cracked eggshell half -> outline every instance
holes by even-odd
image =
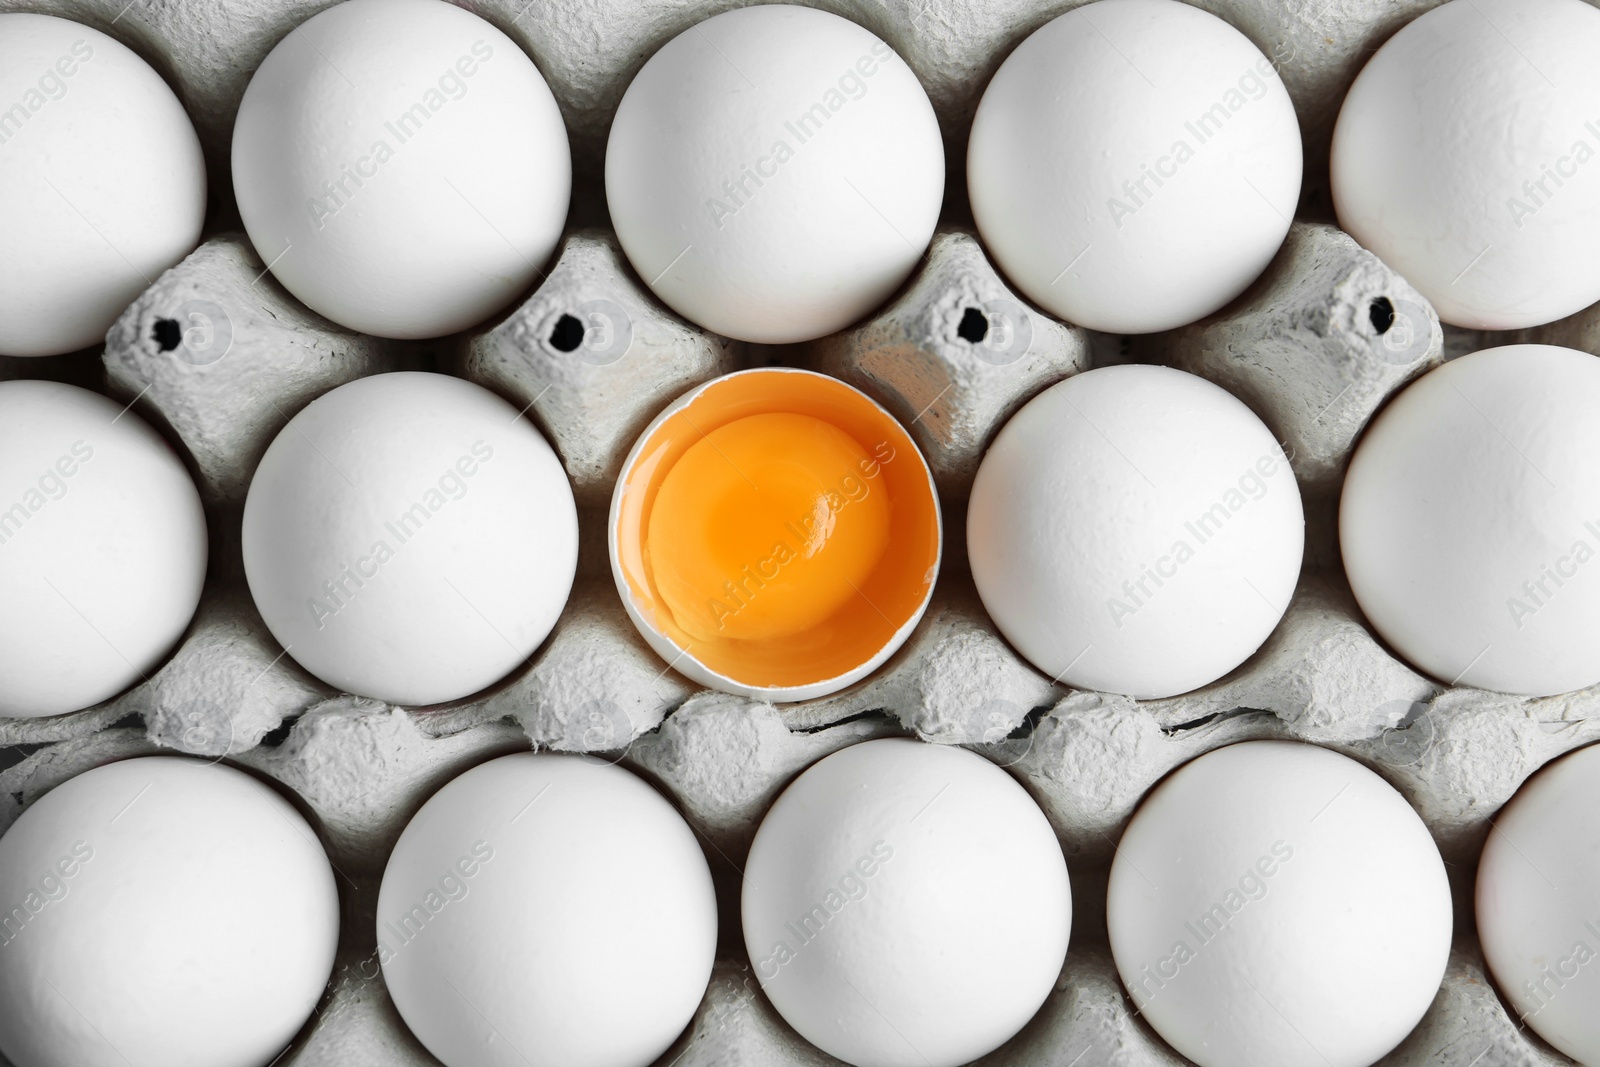
[[[612,569],[624,607],[643,637],[671,668],[703,686],[771,701],[805,700],[835,692],[874,671],[908,639],[930,601],[941,558],[942,528],[937,495],[928,466],[903,426],[865,394],[830,376],[785,367],[739,371],[696,387],[667,406],[633,445],[613,494],[608,532]]]

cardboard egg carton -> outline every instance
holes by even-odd
[[[1343,92],[1375,46],[1437,0],[1200,0],[1271,56],[1299,111],[1308,160],[1300,220],[1262,280],[1221,313],[1169,334],[1130,339],[1091,334],[1032,309],[993,268],[964,219],[961,167],[969,118],[991,73],[1022,37],[1075,4],[1004,0],[831,0],[823,5],[886,38],[920,76],[940,117],[952,179],[946,219],[919,271],[887,306],[856,328],[804,346],[750,347],[705,333],[663,308],[628,267],[605,224],[601,162],[608,121],[632,74],[665,40],[731,3],[462,0],[525,47],[552,86],[572,133],[576,179],[572,228],[536,289],[508,314],[464,336],[404,344],[352,334],[305,309],[279,286],[241,233],[228,196],[228,137],[247,79],[272,46],[330,1],[216,4],[207,0],[0,0],[0,9],[59,13],[117,35],[167,75],[193,116],[211,167],[214,224],[206,244],[151,285],[112,328],[104,350],[45,360],[0,359],[0,377],[51,377],[107,390],[162,429],[185,456],[208,508],[213,544],[211,575],[194,625],[162,668],[103,706],[44,720],[0,720],[0,831],[54,785],[109,760],[163,751],[231,761],[279,781],[317,828],[338,874],[345,915],[339,959],[323,1003],[279,1064],[303,1067],[436,1066],[399,1020],[376,968],[374,909],[384,862],[404,823],[441,784],[479,762],[531,746],[618,759],[673,796],[705,845],[723,907],[719,961],[699,1013],[660,1066],[837,1063],[799,1038],[762,998],[742,949],[737,910],[739,872],[759,820],[788,781],[828,753],[873,737],[904,735],[969,746],[1008,768],[1034,795],[1058,832],[1073,876],[1073,944],[1056,989],[1029,1027],[982,1062],[993,1067],[1183,1064],[1137,1015],[1117,979],[1105,940],[1103,895],[1114,844],[1143,794],[1175,766],[1224,744],[1264,737],[1326,744],[1376,768],[1414,803],[1450,864],[1458,932],[1444,984],[1427,1017],[1384,1063],[1394,1067],[1567,1063],[1517,1025],[1489,984],[1471,924],[1471,881],[1490,818],[1536,768],[1600,735],[1600,689],[1533,700],[1438,684],[1399,661],[1364,625],[1339,568],[1335,519],[1341,473],[1361,428],[1390,395],[1441,360],[1492,344],[1534,339],[1600,353],[1600,306],[1542,329],[1501,336],[1445,329],[1413,288],[1332,225],[1324,181],[1327,143]],[[1279,627],[1247,664],[1202,690],[1157,702],[1069,690],[1016,656],[986,615],[965,566],[965,498],[982,451],[1009,415],[1045,387],[1091,365],[1130,360],[1167,363],[1210,378],[1248,402],[1290,451],[1307,512],[1306,571]],[[524,409],[561,453],[581,509],[580,575],[560,623],[527,664],[487,692],[444,706],[406,710],[334,691],[300,669],[265,630],[244,585],[238,545],[241,508],[255,463],[286,421],[318,395],[360,376],[396,369],[430,369],[474,379]],[[869,678],[831,697],[781,707],[701,689],[670,670],[632,630],[609,574],[604,519],[617,466],[638,432],[672,397],[713,376],[770,360],[822,370],[866,390],[904,422],[930,461],[945,509],[946,563],[927,614],[905,647]]]
[[[1068,966],[1040,1017],[987,1063],[1045,1065],[1093,1048],[1094,1063],[1182,1063],[1131,1011],[1105,949],[1103,894],[1114,843],[1143,794],[1173,767],[1221,745],[1253,738],[1293,738],[1332,746],[1379,769],[1417,806],[1453,868],[1462,935],[1434,1012],[1389,1062],[1444,1065],[1471,1033],[1524,1062],[1560,1062],[1516,1027],[1487,986],[1470,931],[1470,875],[1490,817],[1539,764],[1600,735],[1594,691],[1532,701],[1436,684],[1395,659],[1364,627],[1332,554],[1331,511],[1309,503],[1332,494],[1359,429],[1386,397],[1445,355],[1445,333],[1411,287],[1330,225],[1300,222],[1264,279],[1221,314],[1170,334],[1112,346],[1028,308],[994,271],[967,230],[941,230],[916,278],[867,324],[782,355],[853,381],[902,417],[927,452],[944,495],[951,550],[932,605],[909,643],[869,679],[831,697],[781,707],[696,688],[663,665],[631,628],[611,580],[604,548],[605,490],[634,434],[668,400],[693,384],[750,362],[749,351],[690,327],[648,296],[602,230],[569,233],[545,281],[518,309],[471,335],[421,347],[352,336],[293,304],[239,235],[221,234],[155,282],[112,329],[104,356],[107,388],[167,431],[187,452],[210,511],[219,560],[193,627],[168,662],[147,681],[104,706],[50,719],[0,721],[0,739],[27,755],[0,775],[0,826],[56,783],[110,759],[166,750],[232,761],[278,780],[307,808],[339,873],[347,907],[344,943],[328,997],[284,1064],[433,1063],[395,1016],[373,961],[372,915],[385,858],[409,817],[443,782],[480,761],[531,746],[619,758],[673,795],[703,840],[725,903],[736,901],[741,863],[761,818],[785,783],[824,755],[868,738],[907,734],[971,746],[1010,769],[1037,798],[1063,840],[1074,880],[1077,924]],[[1042,388],[1084,368],[1092,348],[1117,358],[1156,358],[1210,377],[1244,397],[1292,449],[1308,502],[1309,566],[1281,625],[1248,664],[1203,690],[1156,702],[1065,690],[1015,655],[985,615],[964,567],[959,517],[977,458],[1008,415]],[[238,575],[238,513],[252,469],[272,437],[308,400],[359,375],[404,367],[444,369],[475,379],[528,409],[561,452],[584,508],[580,578],[557,630],[527,665],[488,692],[442,707],[404,710],[331,690],[300,670],[266,632]],[[788,1029],[759,994],[740,951],[736,912],[725,909],[722,960],[698,1017],[665,1063],[826,1062]],[[1385,340],[1399,320],[1380,304],[1421,312],[1404,341]],[[1546,332],[1593,340],[1593,322],[1581,315]],[[172,333],[197,306],[207,310],[210,333]],[[1007,349],[1022,329],[1031,333],[1023,351]],[[618,353],[617,329],[633,339]]]

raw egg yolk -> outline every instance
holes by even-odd
[[[727,639],[756,641],[788,637],[814,629],[856,598],[886,550],[891,529],[891,508],[876,459],[849,434],[822,419],[795,413],[764,413],[741,418],[706,433],[683,453],[661,483],[649,515],[646,552],[658,592],[680,628],[697,640]]]

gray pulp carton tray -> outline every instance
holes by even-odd
[[[1066,967],[1039,1015],[985,1065],[1183,1064],[1139,1018],[1114,972],[1104,925],[1104,890],[1115,842],[1145,791],[1181,762],[1240,739],[1289,738],[1332,747],[1373,767],[1409,798],[1436,838],[1453,881],[1457,932],[1444,984],[1426,1018],[1383,1063],[1392,1067],[1474,1067],[1567,1063],[1511,1018],[1488,979],[1470,913],[1476,860],[1494,814],[1541,764],[1600,737],[1600,688],[1537,700],[1440,685],[1400,662],[1367,630],[1339,568],[1334,518],[1342,471],[1358,433],[1388,396],[1441,360],[1492,344],[1536,340],[1600,353],[1600,306],[1541,329],[1497,336],[1447,329],[1409,284],[1332,225],[1325,179],[1328,138],[1344,92],[1369,52],[1433,0],[1202,0],[1275,59],[1302,121],[1307,165],[1300,214],[1267,274],[1224,311],[1183,329],[1137,339],[1091,334],[1031,308],[994,269],[971,230],[960,179],[967,127],[988,77],[1020,39],[1075,3],[839,0],[818,5],[864,25],[894,46],[921,78],[941,120],[951,180],[944,221],[917,273],[888,305],[856,328],[802,346],[750,346],[706,333],[666,310],[634,276],[607,225],[600,177],[605,131],[628,80],[659,45],[727,3],[461,0],[529,52],[559,99],[574,147],[575,197],[567,234],[540,285],[508,314],[468,334],[431,342],[395,342],[354,334],[311,313],[276,284],[239,230],[227,175],[232,120],[251,72],[295,25],[331,4],[261,0],[0,0],[0,9],[62,14],[112,34],[146,57],[180,93],[206,148],[214,196],[206,242],[142,293],[109,332],[104,349],[35,361],[0,358],[0,376],[67,379],[129,402],[181,448],[208,507],[214,559],[199,613],[167,664],[133,689],[98,707],[54,718],[0,721],[0,831],[52,786],[107,760],[167,751],[225,760],[276,780],[309,816],[339,874],[344,920],[339,959],[320,1008],[279,1063],[285,1067],[434,1066],[397,1016],[374,961],[376,889],[389,851],[410,816],[441,785],[477,762],[526,748],[603,753],[650,779],[677,803],[704,843],[724,909],[719,961],[699,1012],[661,1066],[837,1063],[799,1038],[762,998],[737,933],[738,874],[757,824],[779,791],[808,765],[850,743],[897,734],[970,747],[1008,768],[1039,802],[1062,841],[1074,884],[1075,924]],[[1165,363],[1208,377],[1249,403],[1291,452],[1307,515],[1306,568],[1282,622],[1260,651],[1231,675],[1188,695],[1153,701],[1065,689],[1016,656],[984,613],[965,567],[965,498],[982,451],[1010,414],[1044,387],[1090,366],[1129,361]],[[240,512],[255,463],[289,417],[320,394],[365,374],[424,368],[465,376],[526,409],[561,454],[581,509],[580,577],[556,630],[528,663],[493,689],[447,706],[404,709],[333,691],[298,668],[266,631],[244,585],[238,547]],[[632,630],[610,577],[604,525],[611,484],[634,437],[678,393],[729,370],[775,363],[812,367],[863,388],[907,424],[932,466],[945,513],[946,561],[928,614],[906,646],[868,679],[825,699],[780,706],[700,689],[668,669]],[[212,328],[198,349],[169,328],[199,312]],[[601,306],[619,330],[573,333]]]

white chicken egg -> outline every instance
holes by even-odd
[[[1476,890],[1477,927],[1486,962],[1500,990],[1520,1020],[1550,1044],[1583,1064],[1600,1063],[1600,747],[1590,746],[1555,760],[1526,782],[1496,818],[1479,862]]]
[[[1221,677],[1250,656],[1276,627],[1294,592],[1303,552],[1304,524],[1297,484],[1285,454],[1266,426],[1237,398],[1202,378],[1162,366],[1124,365],[1091,370],[1054,385],[1029,402],[1004,426],[982,461],[971,493],[967,523],[969,560],[981,600],[1003,635],[1044,674],[1072,687],[1154,698],[1184,693]]]
[[[983,95],[973,123],[967,161],[972,208],[980,234],[995,261],[1032,301],[1061,318],[1096,330],[1138,334],[1177,327],[1213,312],[1241,293],[1270,262],[1286,236],[1299,196],[1303,160],[1297,118],[1274,63],[1227,22],[1178,0],[1101,0],[1064,14],[1032,33],[1003,63]]]
[[[561,235],[572,188],[569,146],[558,106],[538,70],[518,45],[486,20],[441,0],[348,0],[308,19],[273,49],[251,80],[236,118],[232,157],[234,186],[243,223],[258,254],[288,291],[329,319],[364,333],[397,338],[434,338],[473,326],[510,304],[535,281]]]
[[[187,255],[199,241],[206,211],[207,181],[201,146],[181,103],[160,76],[130,49],[105,34],[75,22],[40,14],[0,14],[0,289],[0,355],[51,356],[101,344],[115,319],[157,276]]]
[[[1071,897],[1066,865],[1054,831],[1034,801],[1005,771],[970,751],[905,739],[881,739],[853,745],[814,764],[781,794],[758,829],[743,876],[742,905],[745,943],[762,990],[785,1020],[812,1044],[856,1067],[955,1067],[997,1048],[1021,1029],[1049,995],[1064,963],[1071,923]]]
[[[0,840],[0,1052],[17,1067],[125,1067],[157,1063],[169,1067],[265,1067],[281,1053],[316,1007],[332,969],[339,931],[339,900],[334,875],[322,845],[297,809],[271,788],[239,770],[180,757],[143,757],[100,766],[61,783],[28,807]]]
[[[1137,1011],[1178,1051],[1202,1067],[1368,1067],[1410,1033],[1435,997],[1449,956],[1453,917],[1449,884],[1439,852],[1421,819],[1394,788],[1354,759],[1302,743],[1259,741],[1227,746],[1184,765],[1155,788],[1138,809],[1117,847],[1108,886],[1107,919],[1113,958]]]
[[[1369,622],[1404,658],[1443,682],[1533,696],[1568,692],[1600,682],[1600,498],[1600,358],[1556,346],[1518,345],[1484,350],[1446,363],[1410,384],[1370,424],[1353,455],[1343,488],[1340,512],[1340,546],[1351,587]]]
[[[402,833],[384,874],[377,910],[378,958],[394,1003],[410,1030],[447,1067],[646,1067],[658,1058],[686,1027],[708,985],[717,939],[717,906],[709,869],[691,828],[662,796],[634,774],[596,759],[545,753],[521,753],[486,762],[452,781],[425,804]]]
[[[1421,290],[1445,321],[1463,327],[1497,330],[1530,327],[1575,313],[1600,297],[1600,135],[1600,11],[1581,0],[1453,0],[1414,19],[1382,46],[1357,77],[1340,111],[1331,149],[1332,192],[1340,226]]]
[[[253,478],[244,510],[242,544],[246,577],[262,618],[287,653],[313,674],[341,690],[407,706],[431,704],[467,696],[497,681],[525,661],[548,635],[567,600],[577,565],[577,516],[572,490],[559,460],[538,430],[507,402],[475,384],[441,374],[400,372],[359,379],[321,396],[294,417],[267,450]]]
[[[74,711],[105,701],[154,672],[186,630],[199,603],[208,559],[207,525],[199,495],[181,459],[156,431],[122,404],[86,390],[54,382],[23,380],[0,383],[0,717],[38,717]]]
[[[888,45],[855,23],[813,8],[771,3],[719,14],[678,35],[649,60],[630,84],[613,121],[606,156],[606,195],[618,238],[639,276],[673,309],[706,329],[748,341],[779,343],[813,339],[847,327],[886,300],[914,269],[931,239],[945,189],[943,147],[933,108],[915,75]]]

